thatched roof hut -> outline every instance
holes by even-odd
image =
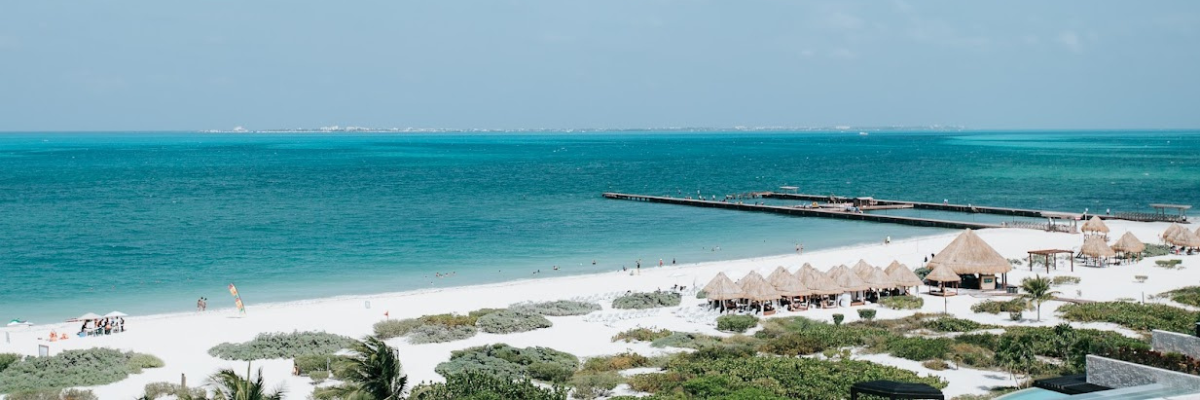
[[[714,300],[731,300],[745,298],[742,289],[722,272],[716,275],[703,289],[707,299]]]
[[[931,272],[924,279],[937,282],[960,282],[961,278],[948,267],[944,265],[933,268]]]
[[[1128,253],[1140,253],[1144,251],[1146,247],[1145,244],[1130,232],[1126,232],[1120,239],[1111,246],[1112,249],[1119,252]]]
[[[1173,234],[1164,238],[1167,242],[1177,246],[1188,247],[1200,247],[1200,236],[1198,236],[1194,233],[1182,227]]]
[[[813,294],[813,290],[809,289],[802,279],[799,273],[795,275],[789,274],[789,279],[781,286],[774,286],[781,296],[786,296],[790,297],[795,296],[807,296]]]
[[[846,291],[864,291],[872,288],[868,285],[852,271],[843,265],[839,265],[839,266],[832,268],[829,275],[832,280]]]
[[[867,276],[871,274],[871,272],[875,267],[866,262],[861,258],[851,269],[856,275],[865,280]]]
[[[791,274],[787,269],[782,266],[778,266],[772,273],[767,276],[766,281],[774,287],[778,288],[795,279],[795,275]]]
[[[894,260],[885,271],[895,284],[900,287],[919,286],[923,284],[923,281],[911,270]]]
[[[888,275],[883,269],[876,267],[872,267],[871,271],[862,280],[873,289],[889,289],[901,286]]]
[[[1164,240],[1170,243],[1169,238],[1173,236],[1180,230],[1186,229],[1178,225],[1173,223],[1165,230],[1161,236]]]
[[[827,275],[809,266],[811,268],[803,269],[797,273],[805,285],[814,295],[827,295],[840,294],[846,291],[839,286]]]
[[[1096,258],[1116,257],[1116,252],[1111,248],[1110,248],[1103,238],[1098,236],[1090,236],[1085,238],[1084,242],[1080,250],[1081,253],[1089,257]]]
[[[781,296],[777,290],[772,286],[757,272],[751,271],[737,283],[741,287],[743,294],[743,298],[756,301],[766,301],[779,299]]]
[[[973,231],[968,229],[957,237],[945,248],[927,263],[927,267],[935,269],[939,266],[946,266],[955,274],[1003,274],[1008,272],[1013,268],[1009,262],[989,245],[976,235]]]
[[[1094,216],[1082,225],[1080,229],[1082,232],[1107,233],[1110,231],[1106,224],[1101,220],[1099,216]]]

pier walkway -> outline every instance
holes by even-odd
[[[993,224],[900,216],[841,211],[825,208],[809,208],[793,206],[784,206],[745,204],[736,202],[705,200],[617,193],[603,193],[604,198],[623,200],[639,201],[690,206],[728,209],[744,211],[763,212],[797,216],[853,220],[955,229],[982,229],[1003,227],[998,224]],[[831,196],[813,196],[797,194],[762,193],[762,197],[770,197],[800,200],[829,201]],[[894,202],[889,205],[899,205],[903,202]],[[1009,215],[1022,215],[1020,214],[1005,214]]]
[[[1067,213],[1049,211],[969,205],[891,200],[877,199],[871,199],[872,203],[878,205],[881,209],[885,207],[906,208],[971,213],[979,213],[1040,218],[1058,218]],[[760,197],[792,200],[813,201],[823,201],[833,203],[855,203],[859,198],[836,196],[822,196],[818,195],[762,192]]]

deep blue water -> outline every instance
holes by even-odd
[[[805,192],[1074,211],[1111,209],[1147,211],[1148,202],[1167,202],[1200,205],[1200,136],[1194,132],[877,132],[867,136],[839,133],[609,133],[517,135],[102,133],[0,133],[0,319],[25,318],[42,323],[88,312],[122,311],[140,313],[190,310],[201,295],[218,307],[230,302],[224,286],[235,281],[249,307],[262,302],[478,283],[560,274],[616,270],[639,259],[649,266],[661,258],[689,262],[788,253],[801,241],[808,250],[940,232],[934,229],[791,217],[607,200],[599,195],[606,191],[680,195],[736,193],[797,185]],[[453,272],[455,277],[435,279],[434,272]]]

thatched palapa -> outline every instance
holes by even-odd
[[[840,265],[830,270],[830,277],[835,283],[846,291],[864,291],[870,289],[870,286],[868,285],[852,271],[843,265]]]
[[[924,279],[937,282],[960,282],[961,278],[948,267],[944,265],[933,268],[932,270]]]
[[[1200,247],[1200,237],[1185,228],[1180,227],[1175,233],[1165,238],[1167,242],[1177,246],[1188,247]]]
[[[862,280],[872,288],[877,289],[890,289],[899,286],[893,279],[884,272],[884,270],[877,267],[872,267],[871,272]]]
[[[1106,225],[1100,218],[1099,216],[1094,216],[1082,225],[1080,229],[1083,232],[1107,233],[1111,231],[1109,229]]]
[[[1131,232],[1127,232],[1120,238],[1111,247],[1113,250],[1124,253],[1140,253],[1144,251],[1147,246],[1137,238]]]
[[[865,280],[867,276],[871,274],[871,271],[875,268],[864,260],[860,259],[851,269],[856,275]]]
[[[827,295],[840,294],[846,291],[839,286],[827,275],[806,264],[809,268],[800,270],[798,274],[805,285],[815,295]]]
[[[731,300],[745,298],[742,289],[722,272],[717,274],[703,289],[707,299],[714,300]]]
[[[885,271],[892,281],[901,287],[918,286],[923,284],[922,280],[911,270],[897,261],[893,261]]]
[[[1003,274],[1009,272],[1012,268],[1009,262],[989,245],[980,238],[972,231],[968,229],[957,237],[951,243],[928,262],[927,267],[935,269],[939,266],[947,266],[955,275],[964,274]]]
[[[1103,238],[1098,236],[1090,236],[1085,239],[1080,251],[1083,254],[1089,257],[1096,258],[1102,258],[1115,257],[1116,255],[1115,251],[1109,247]]]
[[[779,299],[781,296],[778,291],[767,282],[760,274],[752,271],[743,278],[738,283],[742,290],[743,294],[743,298],[756,301],[767,301]]]
[[[805,296],[812,295],[813,291],[807,287],[799,275],[800,275],[799,271],[796,275],[789,274],[789,279],[781,286],[776,286],[776,289],[781,296],[793,297],[796,296]]]
[[[1175,235],[1179,230],[1183,230],[1184,228],[1177,224],[1172,224],[1165,230],[1161,236],[1164,240],[1170,243],[1169,238]]]
[[[783,267],[779,265],[772,273],[768,275],[766,279],[769,284],[778,289],[780,287],[795,279],[795,275],[792,274]]]

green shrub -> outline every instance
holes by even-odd
[[[869,309],[863,308],[856,310],[860,318],[869,321],[874,319],[876,315],[876,309]]]
[[[976,313],[988,313],[992,314],[1009,313],[1016,311],[1022,311],[1033,310],[1025,300],[1018,298],[1006,301],[1002,301],[986,300],[971,306],[972,311]]]
[[[503,310],[485,315],[478,319],[477,324],[478,328],[485,332],[496,334],[502,334],[532,331],[532,330],[551,327],[552,323],[547,318],[540,314],[526,311]]]
[[[326,354],[322,355],[304,355],[298,356],[293,359],[294,364],[301,374],[317,371],[332,371],[336,365],[348,359],[345,357],[332,354]]]
[[[207,394],[203,388],[190,388],[185,391],[179,384],[166,382],[155,382],[146,384],[144,388],[144,398],[149,399],[155,399],[166,396],[175,396],[179,398],[190,396],[193,398],[204,398]]]
[[[612,342],[622,341],[626,342],[641,341],[645,341],[650,342],[673,335],[671,331],[666,329],[658,329],[638,327],[625,331],[619,333],[612,338]]]
[[[644,293],[635,293],[624,295],[613,300],[612,308],[617,309],[648,309],[652,308],[677,306],[681,303],[682,297],[680,294],[672,292],[646,292]]]
[[[294,333],[265,333],[257,335],[254,340],[244,343],[222,343],[209,349],[208,353],[212,356],[228,360],[238,360],[247,361],[267,359],[284,359],[304,355],[316,355],[331,354],[350,347],[355,339],[344,336],[321,332],[296,332]]]
[[[721,339],[716,337],[696,333],[676,332],[667,336],[656,339],[651,342],[652,347],[660,348],[669,347],[698,349],[702,347],[720,344]]]
[[[67,387],[103,385],[124,380],[134,368],[129,362],[138,353],[124,353],[110,348],[93,348],[82,350],[67,350],[50,357],[32,357],[10,364],[8,368],[0,373],[0,393],[34,392],[52,389],[56,390]],[[139,363],[144,362],[145,358],[139,356]]]
[[[945,316],[924,321],[924,327],[928,329],[940,332],[968,332],[991,327],[971,320],[955,318],[953,317]]]
[[[834,323],[834,325],[839,326],[841,325],[844,320],[844,315],[839,313],[836,313],[832,315],[832,319]]]
[[[51,389],[36,391],[23,392],[10,395],[6,398],[10,400],[98,400],[98,397],[90,390],[72,389],[63,390]]]
[[[1146,244],[1146,248],[1143,252],[1143,257],[1152,257],[1165,256],[1171,253],[1171,246],[1166,245],[1154,244]]]
[[[1084,322],[1108,322],[1117,324],[1133,330],[1146,331],[1157,329],[1181,333],[1193,333],[1195,324],[1200,313],[1189,311],[1181,308],[1158,304],[1144,304],[1121,302],[1099,302],[1082,304],[1066,304],[1058,309],[1065,320]]]
[[[918,296],[892,296],[884,298],[880,301],[880,305],[891,309],[902,310],[910,310],[923,308],[924,303],[924,299]]]
[[[475,372],[515,379],[524,377],[561,383],[566,381],[578,367],[578,359],[573,355],[548,348],[540,347],[515,348],[505,344],[496,344],[453,351],[449,361],[437,365],[435,372],[447,377],[464,373]]]
[[[401,320],[386,320],[378,322],[373,326],[374,335],[382,339],[387,339],[404,336],[416,328],[422,325],[422,321],[415,319],[405,319]]]
[[[1077,284],[1081,282],[1081,278],[1074,276],[1054,276],[1051,281],[1052,285],[1058,286],[1065,285]]]
[[[79,389],[69,388],[64,390],[60,394],[60,398],[63,400],[98,400],[98,397],[90,390],[85,390]]]
[[[919,278],[922,280],[926,279],[925,278],[932,270],[933,269],[925,267],[921,267],[914,270],[914,274]]]
[[[703,290],[699,290],[701,291],[697,291],[696,295],[695,295],[697,299],[706,299],[707,297],[707,293]]]
[[[315,384],[320,384],[331,377],[330,371],[311,371],[306,374],[313,382]]]
[[[950,366],[943,360],[939,359],[932,359],[934,360],[929,360],[922,362],[923,366],[929,369],[937,371],[941,371],[946,369]]]
[[[717,318],[717,329],[721,331],[744,333],[746,331],[758,325],[758,318],[752,315],[723,315]]]
[[[139,353],[131,353],[127,362],[127,366],[131,374],[137,374],[141,373],[143,369],[150,368],[160,368],[165,365],[163,361],[157,357],[152,355]]]
[[[1188,286],[1159,294],[1158,296],[1167,298],[1178,303],[1199,307],[1200,307],[1200,286]],[[3,361],[0,361],[0,370],[2,370]]]
[[[1023,311],[1018,310],[1009,312],[1010,320],[1014,321],[1018,321],[1022,320],[1023,316]]]
[[[607,356],[594,357],[586,359],[582,367],[582,371],[589,372],[602,372],[619,371],[634,368],[646,367],[651,365],[651,359],[636,353],[629,352]]]
[[[571,393],[573,398],[587,400],[610,396],[615,387],[625,382],[625,379],[615,372],[588,372],[575,375],[570,381],[571,385],[576,389]]]
[[[800,317],[793,318],[777,318],[763,321],[763,329],[755,333],[754,338],[761,341],[758,349],[763,352],[781,355],[794,356],[820,353],[827,349],[845,347],[860,346],[893,335],[886,330],[867,326],[846,325],[841,327]]]
[[[535,303],[524,303],[511,306],[510,310],[534,313],[546,316],[573,316],[582,315],[601,310],[601,306],[595,303],[565,300]]]
[[[19,361],[24,357],[20,355],[12,353],[0,353],[0,372],[2,372],[10,366],[10,365]]]
[[[1167,269],[1181,269],[1180,265],[1182,262],[1182,260],[1176,259],[1169,260],[1155,260],[1155,266]]]
[[[444,314],[428,315],[417,318],[423,325],[461,326],[475,326],[479,317],[488,313],[483,311],[491,311],[486,309],[476,311],[477,315],[465,315],[449,313]]]
[[[409,396],[409,400],[563,400],[567,400],[567,392],[560,388],[543,388],[527,380],[517,381],[505,377],[476,372],[448,375],[444,383],[421,384],[414,388]]]
[[[413,330],[407,335],[409,343],[416,344],[442,343],[467,339],[474,336],[477,332],[476,327],[468,325],[452,325],[429,324],[422,325]]]
[[[943,338],[906,337],[900,336],[896,336],[884,341],[881,346],[878,346],[875,350],[888,353],[894,356],[915,361],[921,361],[933,359],[945,358],[949,352],[949,350],[954,341],[951,339]]]

